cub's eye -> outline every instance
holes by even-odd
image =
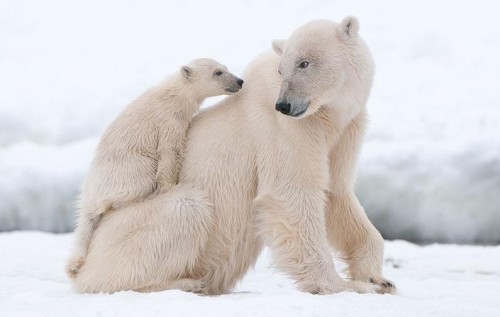
[[[213,74],[216,76],[221,76],[222,75],[222,71],[217,71]]]
[[[308,61],[304,61],[299,64],[299,68],[305,69],[304,68],[308,67],[309,63]]]
[[[281,72],[282,71],[278,70],[278,74],[281,75]]]

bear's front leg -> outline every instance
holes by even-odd
[[[301,291],[317,294],[329,294],[344,291],[351,291],[361,293],[372,293],[378,291],[378,287],[372,284],[355,281],[346,281],[339,276],[335,269],[332,256],[328,245],[324,213],[325,204],[323,192],[299,194],[292,202],[279,199],[272,195],[261,195],[254,200],[253,209],[256,214],[258,228],[264,240],[271,249],[274,265],[280,270],[286,273],[294,280]]]
[[[380,286],[379,293],[385,293],[396,294],[395,284],[388,280],[383,276],[382,271],[384,248],[384,240],[378,231],[369,220],[353,192],[347,192],[343,194],[338,194],[328,193],[328,199],[326,213],[326,218],[328,238],[331,245],[336,249],[341,252],[348,265],[347,271],[352,279],[359,281],[368,282]]]

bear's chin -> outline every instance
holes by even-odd
[[[301,117],[307,112],[308,108],[305,109],[296,114],[290,114],[291,117],[299,118]]]
[[[318,112],[318,110],[322,107],[317,107],[309,105],[307,108],[298,113],[294,115],[286,115],[294,119],[298,120],[303,119],[312,115],[313,115]]]

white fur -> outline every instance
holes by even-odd
[[[81,194],[78,224],[76,230],[76,248],[67,265],[67,273],[73,278],[85,261],[91,239],[101,216],[107,212],[119,210],[131,205],[140,203],[153,194],[166,193],[177,183],[186,131],[195,113],[203,100],[207,97],[230,93],[226,90],[238,90],[241,86],[237,83],[239,79],[227,71],[226,67],[210,59],[198,59],[183,67],[180,72],[173,75],[159,85],[148,90],[124,110],[105,132],[97,149]]]
[[[340,24],[328,21],[313,21],[300,28],[286,41],[273,42],[274,50],[282,56],[271,53],[263,54],[250,65],[245,76],[247,84],[241,92],[198,114],[189,129],[184,160],[180,175],[181,186],[167,193],[169,203],[161,204],[158,197],[114,215],[109,213],[102,221],[89,253],[88,260],[75,280],[77,290],[89,292],[110,292],[127,289],[149,291],[176,288],[209,294],[221,294],[229,292],[255,262],[264,244],[270,245],[275,266],[290,275],[300,290],[322,294],[344,291],[369,292],[394,292],[394,287],[382,276],[383,240],[366,216],[353,191],[356,163],[366,125],[366,104],[371,87],[374,68],[370,52],[358,34],[357,19],[349,17]],[[346,258],[351,281],[342,279],[335,270],[330,247],[338,249]],[[288,116],[275,111],[275,103],[282,98],[304,113],[296,117]],[[181,203],[189,198],[193,203],[190,209]],[[297,67],[304,60],[311,62],[304,68]],[[190,226],[197,226],[199,233],[194,234]],[[179,244],[173,244],[172,237],[178,237]],[[180,212],[178,206],[184,206],[185,212]],[[214,204],[210,210],[207,200]]]

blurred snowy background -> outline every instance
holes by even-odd
[[[0,231],[35,229],[56,232],[71,231],[74,224],[74,201],[91,159],[100,134],[125,105],[147,88],[192,59],[199,57],[212,57],[224,63],[234,74],[241,74],[249,62],[259,53],[269,49],[272,38],[285,38],[300,25],[312,19],[325,18],[338,21],[350,13],[360,18],[361,34],[371,47],[377,66],[374,88],[368,105],[372,121],[360,161],[357,191],[369,216],[387,239],[399,238],[419,242],[500,243],[500,54],[500,2],[492,0],[457,1],[332,1],[235,1],[34,1],[0,0]]]

